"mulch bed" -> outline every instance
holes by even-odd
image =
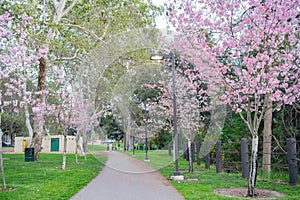
[[[214,190],[214,193],[220,195],[231,197],[244,198],[249,198],[266,199],[279,197],[283,197],[284,195],[285,194],[275,191],[259,189],[255,189],[256,196],[254,197],[247,197],[247,188],[220,188],[222,189],[218,189]]]

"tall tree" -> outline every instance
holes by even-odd
[[[27,87],[26,82],[30,82],[30,68],[34,66],[37,62],[37,56],[32,52],[27,49],[25,42],[28,38],[28,34],[26,31],[22,32],[21,25],[25,26],[29,24],[30,18],[25,14],[20,17],[21,23],[16,19],[11,16],[9,12],[5,12],[0,14],[0,26],[1,24],[0,35],[1,44],[0,51],[0,108],[1,114],[0,119],[4,112],[9,113],[13,110],[13,113],[19,114],[20,110],[24,110],[26,115],[29,102],[33,100],[27,95],[33,91],[27,91]],[[0,154],[1,161],[2,181],[2,185],[5,190],[5,186],[6,188],[4,174],[2,154],[2,148]],[[2,136],[3,132],[0,128],[1,140],[0,138],[2,144]],[[30,123],[28,126],[29,134],[30,136]],[[0,126],[1,128],[1,119],[0,120]],[[34,103],[32,101],[32,106]]]
[[[248,127],[252,136],[252,148],[251,163],[248,192],[248,196],[255,196],[254,188],[256,180],[257,168],[257,159],[259,128],[263,120],[269,113],[271,109],[280,109],[282,104],[292,104],[299,96],[299,29],[297,25],[299,24],[298,12],[299,2],[290,0],[286,1],[275,1],[267,0],[262,3],[259,1],[242,1],[238,0],[230,1],[208,1],[204,0],[192,2],[183,0],[178,3],[185,9],[176,12],[175,10],[171,13],[172,19],[172,23],[181,31],[190,36],[191,42],[196,45],[200,43],[204,48],[212,52],[212,55],[219,64],[221,72],[224,78],[223,84],[226,91],[226,95],[224,95],[224,102],[231,106],[241,117]],[[213,43],[207,45],[207,37],[213,36]]]
[[[54,66],[58,64],[67,64],[74,69],[73,72],[80,72],[87,73],[82,70],[78,70],[75,66],[81,66],[83,56],[105,39],[111,34],[119,31],[131,29],[153,23],[153,18],[151,17],[154,13],[152,8],[142,1],[138,0],[128,2],[124,2],[119,0],[113,1],[81,1],[77,0],[47,1],[42,1],[35,0],[31,1],[3,1],[2,10],[11,10],[13,15],[17,16],[26,13],[34,19],[35,23],[30,28],[30,32],[35,41],[30,44],[30,48],[40,53],[39,62],[39,67],[37,81],[37,93],[36,98],[42,106],[46,101],[46,95],[45,91],[49,75],[49,71],[55,70]],[[35,160],[38,160],[38,156],[41,148],[42,137],[44,133],[43,129],[45,121],[43,112],[38,112],[36,118],[34,129],[35,135],[34,143],[35,151]],[[87,98],[92,98],[94,88],[89,88],[85,90]],[[77,74],[75,77],[82,76]]]

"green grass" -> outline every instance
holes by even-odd
[[[5,173],[6,183],[8,188],[14,188],[14,191],[6,191],[0,192],[0,200],[8,200],[12,199],[17,200],[33,200],[31,199],[59,200],[68,199],[78,192],[82,188],[90,182],[100,171],[106,162],[106,158],[101,156],[87,155],[87,161],[83,157],[79,157],[79,164],[75,164],[75,155],[67,155],[67,169],[64,171],[61,170],[62,158],[62,154],[41,154],[39,162],[24,162],[24,155],[18,154],[4,154],[3,157],[9,160],[4,160]]]
[[[240,198],[234,198],[226,197],[214,194],[214,189],[223,188],[240,188],[242,187],[247,188],[247,180],[241,178],[241,174],[232,174],[226,173],[216,174],[214,166],[211,166],[211,170],[204,169],[204,163],[201,163],[201,167],[194,164],[194,173],[187,173],[188,169],[188,162],[180,158],[179,161],[179,169],[182,173],[186,179],[189,178],[198,178],[200,182],[176,181],[169,180],[181,194],[188,200],[197,200],[201,199],[222,200],[228,199],[229,200],[242,199]],[[258,174],[258,179],[256,188],[262,189],[275,190],[285,194],[285,197],[279,198],[277,199],[291,200],[295,200],[300,199],[300,186],[288,186],[288,174],[274,173],[267,177],[262,177],[260,172]],[[162,150],[157,151],[152,151],[149,155],[150,162],[144,162],[158,169],[161,174],[167,178],[170,178],[173,174],[175,167],[173,163],[169,159],[165,159],[169,152]],[[143,161],[145,157],[145,151],[136,151],[136,158]],[[128,151],[126,154],[130,155],[133,153]],[[166,166],[160,168],[158,166]]]
[[[107,149],[107,148],[106,144],[95,145],[94,143],[94,145],[90,144],[88,144],[88,148],[89,152],[97,152],[106,151]]]
[[[164,168],[169,165],[173,163],[172,162],[173,157],[168,155],[168,151],[162,150],[153,150],[149,151],[148,152],[148,159],[151,161],[147,163],[152,166],[154,169],[158,170]],[[144,161],[145,159],[145,150],[135,150],[135,157],[136,159]],[[132,156],[132,151],[127,151],[126,154]]]
[[[99,152],[106,151],[107,149],[107,144],[97,144],[91,145],[93,144],[88,144],[88,148],[89,152]],[[120,142],[119,145],[120,143],[120,149],[124,150],[123,149],[123,143]],[[114,143],[115,147],[117,147],[118,143]]]

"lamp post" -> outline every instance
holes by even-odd
[[[133,143],[133,152],[132,156],[136,156],[135,153],[135,130],[131,131],[133,132],[133,137],[132,135]]]
[[[174,149],[175,167],[174,176],[180,175],[180,173],[178,167],[178,140],[177,121],[177,114],[176,97],[175,70],[175,60],[174,53],[171,52],[170,54],[151,54],[150,59],[151,60],[156,60],[171,59],[172,69],[172,84],[173,102],[173,133],[174,145]]]
[[[149,161],[148,154],[148,141],[147,130],[148,132],[147,127],[147,121],[146,116],[147,118],[146,113],[146,102],[143,102],[144,106],[145,114],[144,112],[145,124],[145,153],[146,151],[145,160],[143,160],[147,162]]]

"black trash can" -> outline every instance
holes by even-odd
[[[34,160],[34,148],[25,148],[25,162],[33,162]]]

